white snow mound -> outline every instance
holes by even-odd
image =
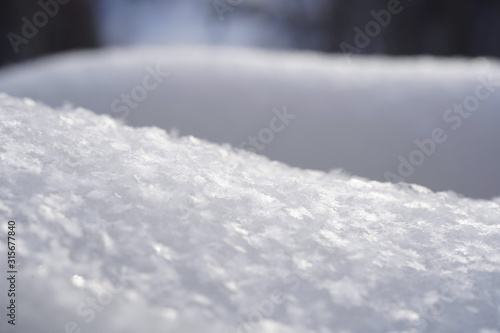
[[[498,148],[500,144],[500,61],[493,59],[444,59],[424,57],[407,58],[379,57],[353,58],[349,63],[344,56],[302,52],[270,52],[248,49],[193,47],[109,49],[61,54],[0,70],[0,92],[41,101],[53,107],[60,107],[64,102],[123,119],[132,126],[156,126],[169,130],[175,127],[181,134],[252,149],[258,153],[293,166],[326,171],[339,168],[358,176],[380,181],[397,180],[421,185],[436,191],[451,190],[469,197],[488,199],[500,196],[500,156]],[[285,109],[292,116],[282,127],[281,122],[271,124],[275,115],[274,109]],[[251,137],[258,138],[259,143],[251,143]]]
[[[500,202],[462,198],[450,192],[434,193],[420,186],[390,184],[348,177],[339,172],[326,173],[293,168],[252,153],[214,144],[191,137],[175,138],[159,128],[133,128],[83,109],[57,111],[28,99],[20,100],[0,94],[0,209],[2,258],[6,258],[6,227],[9,220],[17,221],[18,314],[16,332],[245,332],[444,332],[491,333],[500,331]],[[15,331],[2,315],[0,332]],[[5,277],[0,281],[0,291],[8,290]]]

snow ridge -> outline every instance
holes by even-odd
[[[416,185],[395,185],[350,177],[337,170],[329,173],[293,168],[252,153],[190,137],[175,137],[155,127],[131,128],[107,116],[80,109],[54,109],[27,99],[15,99],[4,94],[0,96],[0,221],[16,220],[19,226],[20,312],[19,332],[64,332],[65,327],[76,327],[88,332],[385,332],[499,332],[500,304],[500,206],[498,201],[464,199],[450,192],[435,193]],[[4,234],[0,239],[1,249],[6,249]],[[6,279],[1,279],[0,288],[6,290]],[[0,331],[5,331],[7,323],[1,320]]]

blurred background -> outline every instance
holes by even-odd
[[[336,0],[0,0],[0,66],[48,54],[72,49],[93,48],[114,45],[161,45],[184,44],[236,45],[278,49],[303,49],[334,53],[345,51],[363,54],[415,55],[426,54],[445,56],[500,56],[500,0]],[[383,14],[388,12],[390,6],[400,12],[388,18]],[[368,23],[378,19],[379,26]],[[388,19],[392,22],[384,26]]]

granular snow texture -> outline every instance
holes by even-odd
[[[230,143],[234,148],[246,143],[246,148],[292,166],[327,171],[340,168],[352,174],[373,180],[386,181],[397,179],[421,185],[436,191],[453,191],[468,197],[486,199],[500,196],[500,153],[500,62],[495,59],[472,59],[417,57],[354,57],[349,63],[344,56],[305,52],[273,52],[251,49],[192,47],[159,47],[104,49],[60,54],[0,69],[0,91],[21,98],[27,97],[56,108],[68,101],[74,105],[123,119],[132,126],[155,126],[169,130],[175,127],[183,135],[190,135],[218,143]],[[263,132],[275,115],[272,110],[285,108],[295,117],[274,133]],[[436,129],[443,131],[441,140],[433,147],[426,144]]]
[[[444,332],[491,333],[500,331],[500,201],[469,200],[449,192],[434,193],[423,187],[404,184],[396,185],[348,177],[339,171],[328,173],[292,168],[251,153],[187,137],[175,137],[157,128],[132,128],[86,110],[52,109],[28,99],[22,100],[0,95],[0,207],[2,262],[6,261],[6,221],[17,221],[17,323],[13,328],[2,314],[0,332],[206,332]],[[0,282],[2,294],[8,289],[5,277]],[[5,294],[1,306],[6,311]]]

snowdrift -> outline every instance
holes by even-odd
[[[248,149],[293,166],[327,171],[340,168],[355,175],[381,181],[417,183],[437,191],[451,190],[469,197],[489,199],[500,195],[500,156],[498,148],[500,144],[500,67],[497,61],[482,59],[473,60],[421,58],[352,58],[350,62],[343,56],[330,56],[311,53],[285,53],[238,49],[216,49],[197,47],[116,49],[60,55],[0,71],[0,90],[13,96],[28,97],[57,107],[67,102],[122,119],[132,126],[157,126],[169,130],[176,127],[180,133]],[[291,114],[289,123],[272,123],[277,111]]]
[[[384,183],[353,177],[337,172],[310,171],[293,168],[256,154],[190,137],[178,137],[156,127],[130,128],[105,115],[100,116],[86,110],[67,108],[56,110],[28,99],[15,99],[4,94],[0,96],[0,209],[2,257],[6,258],[6,226],[9,219],[17,222],[18,317],[15,329],[7,324],[5,317],[0,321],[0,331],[7,332],[147,332],[437,332],[498,333],[500,313],[500,202],[462,198],[450,192],[434,193],[422,186]],[[0,279],[0,290],[7,290],[7,279]]]

